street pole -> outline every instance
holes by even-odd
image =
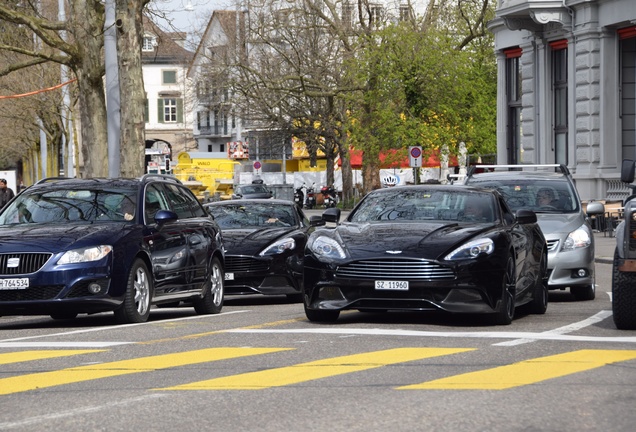
[[[107,130],[108,152],[108,176],[114,178],[120,176],[120,91],[119,87],[117,54],[116,35],[117,30],[116,23],[116,9],[115,0],[105,0],[104,46],[105,58],[105,76],[107,107]]]

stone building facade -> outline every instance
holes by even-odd
[[[495,19],[488,24],[495,37],[495,47],[498,59],[497,144],[498,164],[566,164],[573,175],[582,200],[599,199],[623,199],[629,194],[629,188],[619,180],[622,159],[636,159],[636,0],[498,0]]]

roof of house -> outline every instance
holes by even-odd
[[[142,64],[189,64],[193,57],[193,53],[179,44],[178,41],[184,41],[186,33],[182,32],[166,32],[162,30],[150,19],[144,15],[144,34],[153,34],[156,38],[157,45],[153,51],[142,51]]]

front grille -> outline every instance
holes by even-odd
[[[225,260],[225,272],[251,272],[268,271],[268,264],[264,261],[258,260],[252,257],[238,256],[230,256],[226,255]]]
[[[554,239],[552,240],[547,240],[547,248],[549,252],[551,252],[556,251],[559,245],[560,241],[558,239]]]
[[[430,280],[451,279],[455,279],[455,273],[451,268],[423,260],[393,259],[376,259],[359,261],[338,267],[336,275],[341,278],[363,279],[414,280]]]
[[[41,269],[52,255],[49,253],[8,253],[4,254],[0,254],[0,275],[17,275],[34,273]]]
[[[624,215],[626,223],[627,224],[628,222],[629,226],[629,230],[627,234],[629,235],[629,242],[628,246],[630,251],[636,251],[636,239],[634,234],[636,231],[636,222],[632,216],[632,212],[630,212]]]
[[[48,300],[56,298],[64,286],[60,285],[54,285],[50,286],[40,286],[17,290],[0,290],[0,302],[24,301]]]

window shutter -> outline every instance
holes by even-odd
[[[183,99],[179,98],[180,99],[176,99],[177,103],[177,123],[183,123]]]
[[[149,123],[149,100],[146,98],[144,101],[144,119],[145,123]]]
[[[158,99],[158,121],[159,123],[163,123],[165,122],[164,115],[164,103],[163,99]]]

